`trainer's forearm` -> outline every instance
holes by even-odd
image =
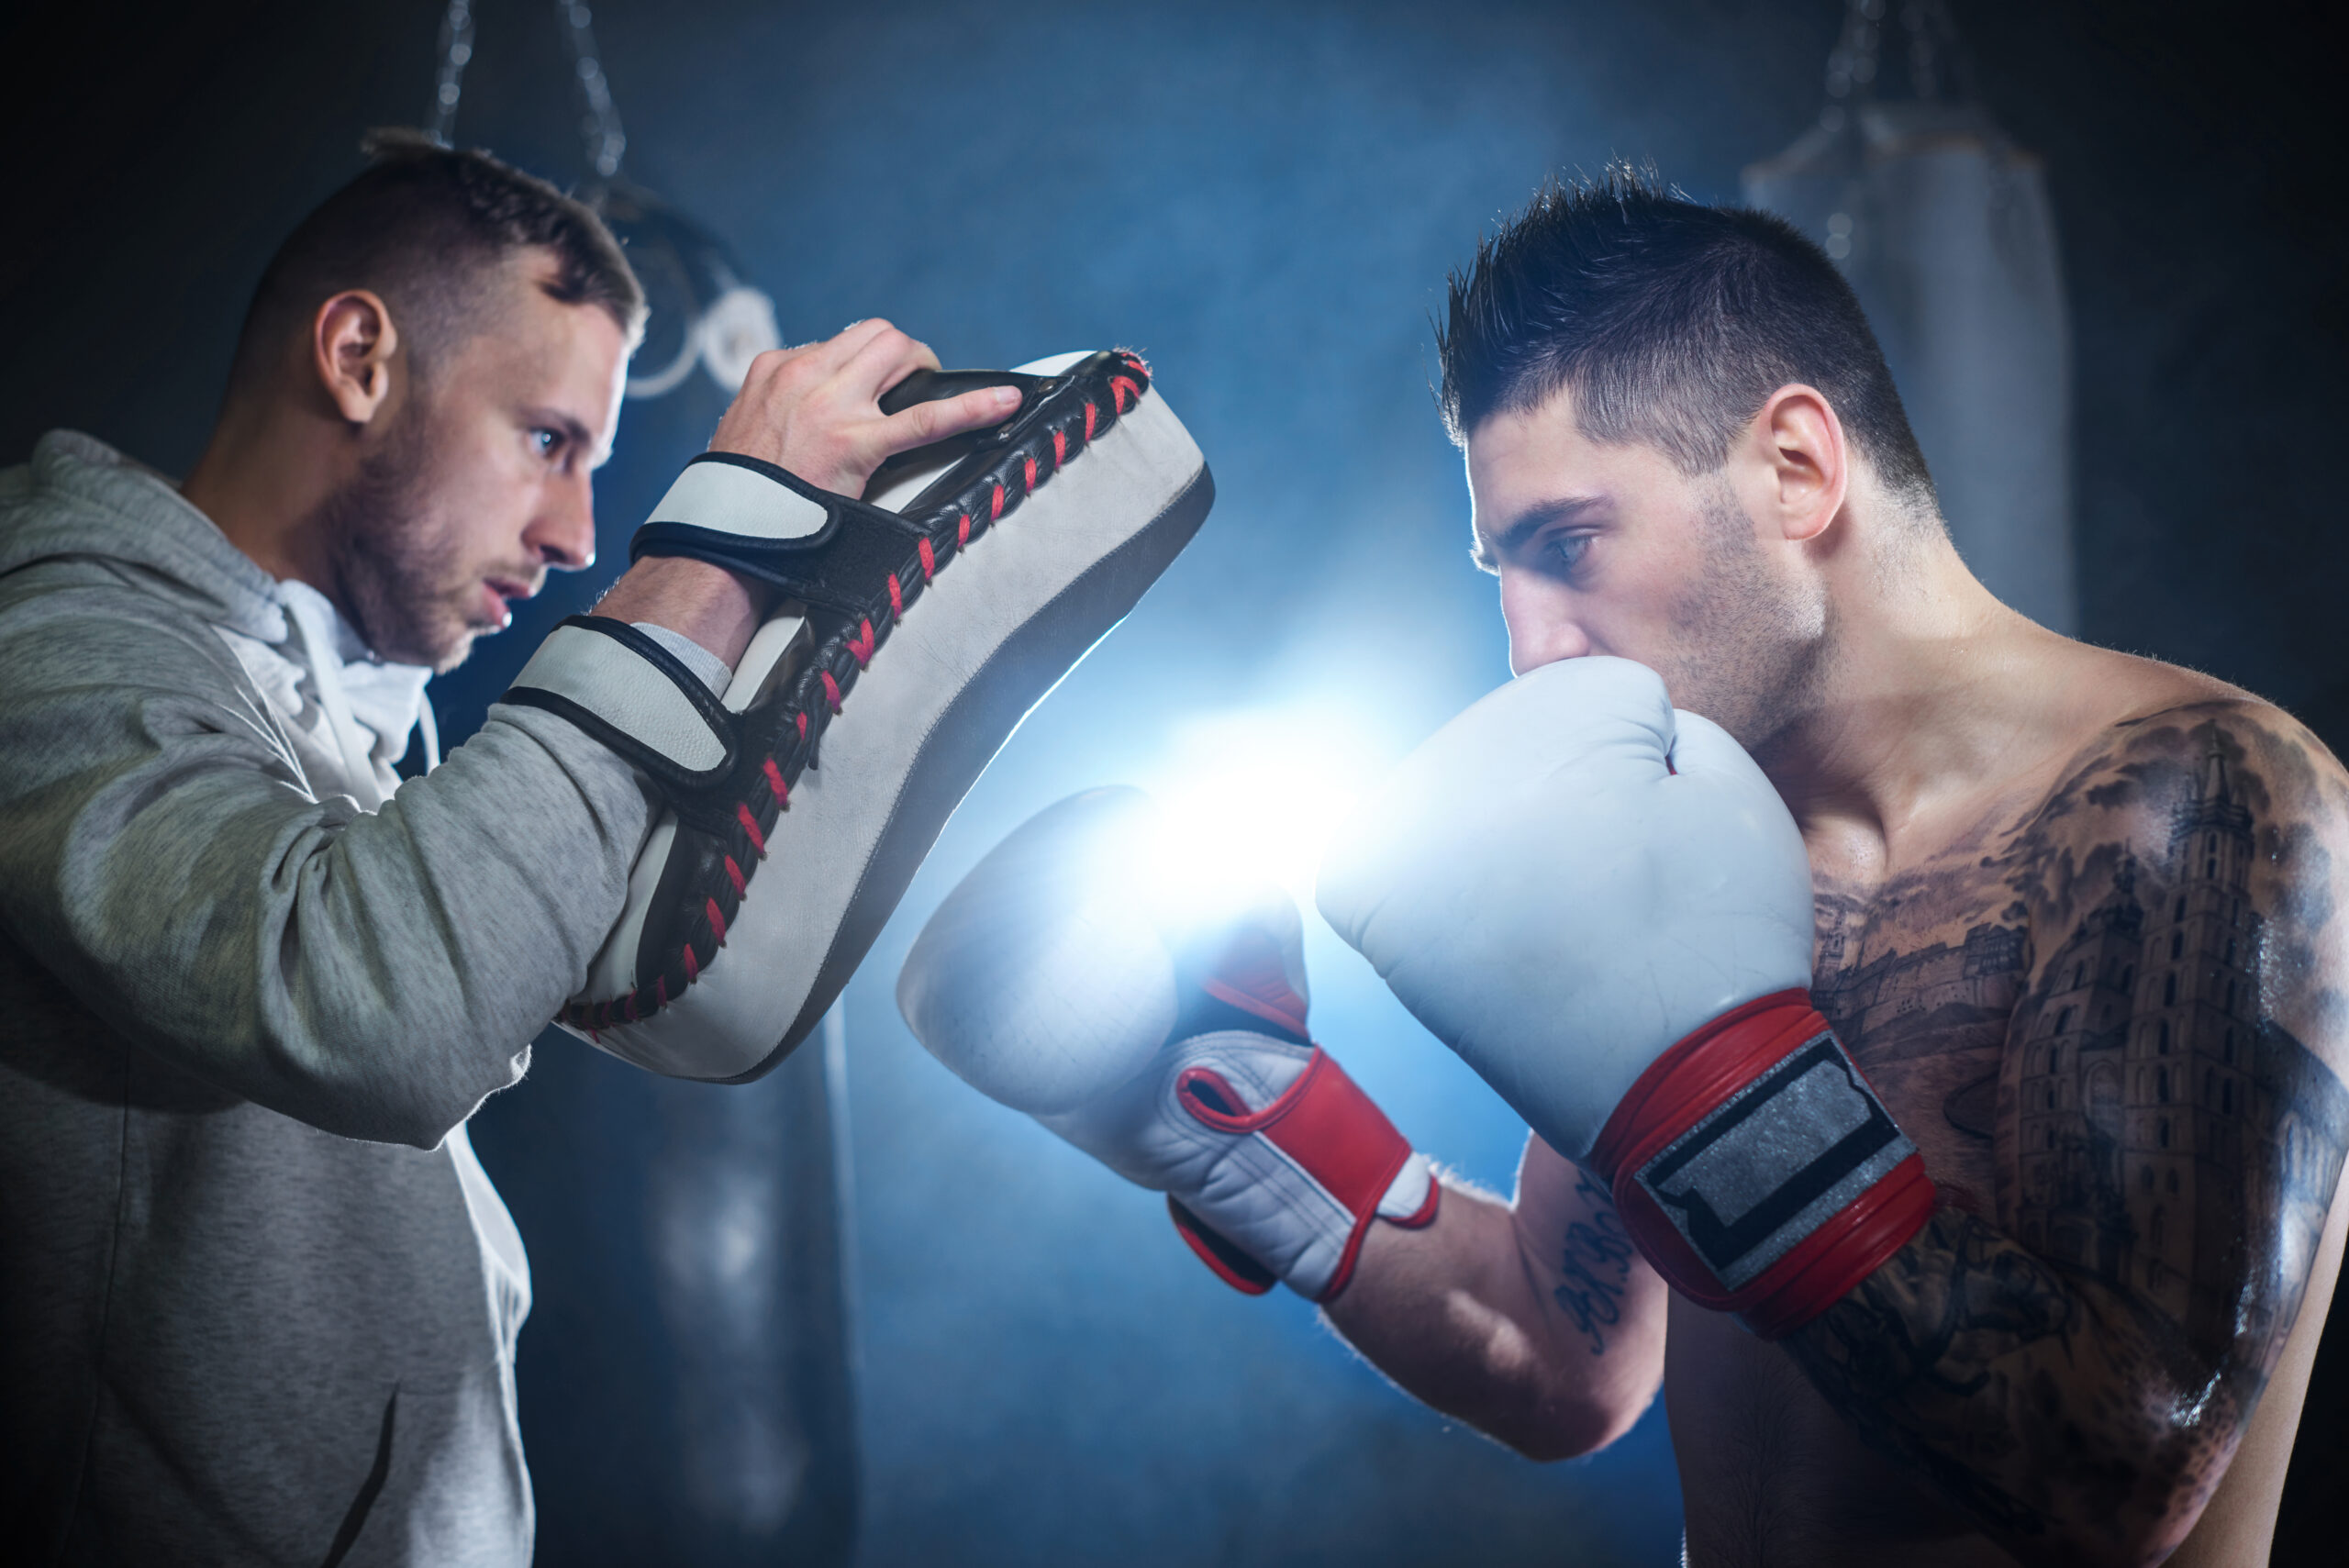
[[[1470,1186],[1447,1183],[1437,1220],[1419,1231],[1382,1223],[1371,1227],[1353,1283],[1326,1308],[1330,1323],[1371,1362],[1413,1396],[1537,1460],[1558,1460],[1595,1451],[1626,1431],[1653,1399],[1661,1375],[1665,1291],[1661,1282],[1624,1247],[1620,1254],[1583,1219],[1568,1218],[1551,1238],[1531,1237],[1525,1205],[1512,1207]]]
[[[654,557],[638,562],[616,583],[596,607],[596,614],[625,621],[656,625],[685,636],[731,667],[737,664],[765,615],[770,596],[768,590],[718,566],[685,557]]]

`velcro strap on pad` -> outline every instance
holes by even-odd
[[[863,607],[875,585],[909,561],[922,531],[896,514],[858,499],[820,490],[782,468],[738,453],[705,453],[690,462],[662,503],[631,539],[631,559],[684,555],[772,584],[788,598],[853,613]]]
[[[827,506],[795,488],[785,471],[740,454],[705,453],[689,462],[650,516],[647,523],[681,525],[748,539],[789,541],[819,534],[830,517]]]
[[[536,651],[502,700],[543,708],[569,719],[659,780],[690,788],[714,782],[731,769],[735,751],[732,725],[701,679],[657,641],[626,622],[607,617],[574,616],[559,624]]]

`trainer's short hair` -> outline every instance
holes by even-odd
[[[1562,390],[1571,390],[1579,428],[1596,441],[1652,445],[1692,476],[1718,470],[1738,435],[1778,387],[1798,382],[1819,388],[1884,484],[1909,508],[1937,513],[1931,477],[1873,331],[1851,287],[1821,250],[1779,217],[1757,211],[1697,205],[1661,184],[1652,172],[1617,164],[1595,180],[1546,185],[1525,210],[1480,244],[1470,268],[1449,278],[1448,320],[1438,330],[1442,409],[1452,438],[1461,445],[1488,416],[1536,408]]]
[[[438,359],[489,324],[482,310],[491,272],[518,249],[542,249],[554,263],[542,289],[558,302],[600,308],[620,328],[631,350],[640,335],[646,309],[644,293],[610,230],[588,206],[483,151],[450,149],[412,129],[379,129],[362,141],[369,166],[315,209],[284,241],[263,274],[244,320],[231,377],[231,390],[263,372],[287,333],[303,329],[320,303],[346,289],[367,288],[383,296],[418,373],[429,373]]]

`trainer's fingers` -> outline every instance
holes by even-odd
[[[953,397],[918,404],[883,420],[885,451],[892,455],[974,429],[999,423],[1019,408],[1022,397],[1017,387],[1002,386],[974,390]]]
[[[918,369],[938,367],[939,361],[927,345],[893,328],[867,340],[842,365],[838,373],[844,391],[860,402],[877,402],[883,393]]]
[[[831,338],[806,346],[814,365],[828,373],[835,373],[850,363],[874,340],[896,332],[895,327],[885,318],[872,317],[852,323]]]

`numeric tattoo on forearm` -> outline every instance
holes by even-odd
[[[1607,1332],[1620,1321],[1622,1303],[1635,1251],[1609,1195],[1586,1173],[1578,1173],[1575,1192],[1590,1205],[1589,1218],[1570,1223],[1564,1236],[1560,1270],[1563,1282],[1553,1290],[1553,1299],[1588,1340],[1592,1356],[1605,1353]]]

